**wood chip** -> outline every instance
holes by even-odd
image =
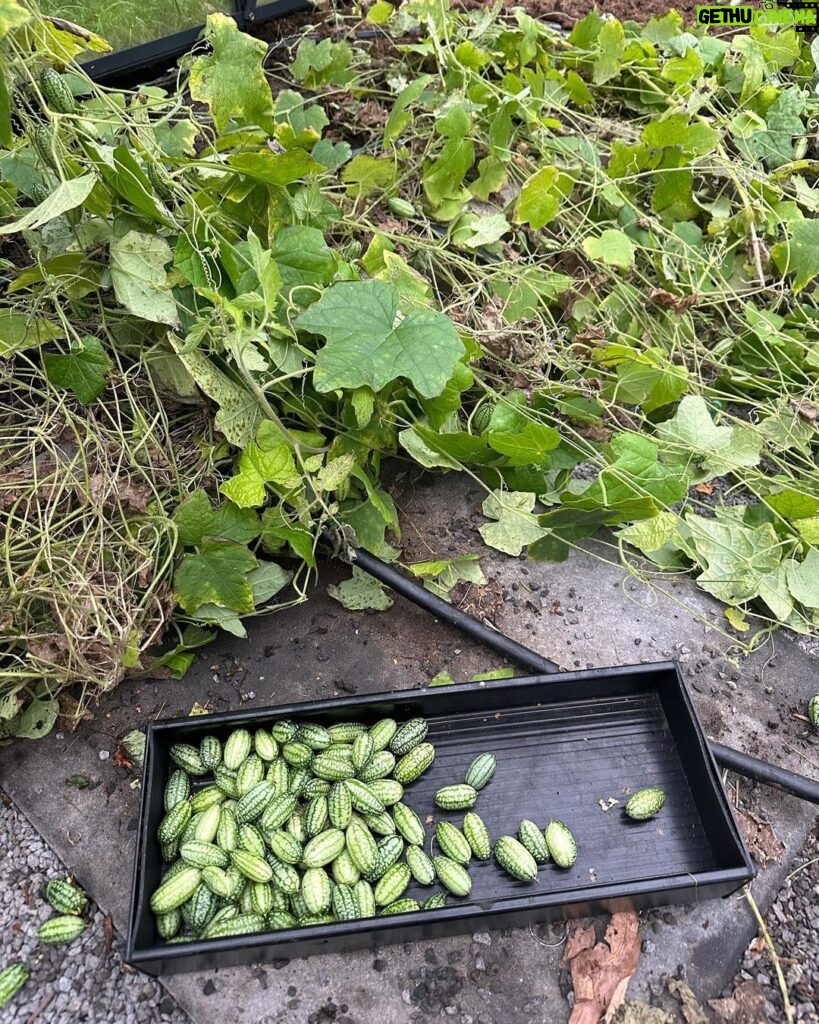
[[[111,952],[113,941],[113,924],[111,914],[105,915],[103,931],[104,937],[104,949],[105,955],[109,955]]]

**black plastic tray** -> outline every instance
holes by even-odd
[[[153,723],[148,728],[140,821],[126,961],[153,975],[395,942],[420,940],[491,927],[519,926],[534,921],[727,896],[752,878],[756,871],[734,820],[695,710],[675,663],[663,663],[373,695]],[[440,910],[175,945],[159,940],[148,904],[161,877],[161,860],[155,832],[163,814],[163,790],[169,767],[168,748],[172,742],[197,742],[208,731],[223,736],[239,725],[255,727],[285,716],[328,722],[353,719],[373,722],[386,714],[401,720],[425,715],[437,754],[433,767],[408,789],[408,800],[423,818],[428,814],[459,821],[462,813],[437,811],[432,796],[439,786],[460,780],[477,752],[494,751],[499,762],[494,778],[481,793],[476,807],[494,836],[514,832],[524,816],[544,825],[553,816],[571,826],[580,850],[577,862],[568,872],[546,865],[533,886],[511,880],[493,861],[472,863],[473,894]],[[628,821],[622,813],[626,789],[631,791],[658,784],[668,796],[658,818],[641,824]],[[606,812],[598,803],[612,796],[621,802]]]

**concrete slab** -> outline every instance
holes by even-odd
[[[133,775],[113,762],[117,736],[154,718],[185,715],[196,701],[223,710],[422,685],[444,667],[458,680],[499,664],[498,659],[400,600],[384,614],[348,613],[326,596],[326,583],[341,573],[325,571],[306,605],[250,623],[248,641],[225,638],[202,652],[185,680],[130,681],[100,703],[95,719],[72,736],[53,735],[38,743],[17,743],[2,753],[1,784],[123,931],[126,923],[138,799]],[[718,604],[684,580],[667,587],[667,595],[624,572],[613,549],[597,542],[560,565],[537,565],[489,553],[482,560],[489,588],[464,595],[466,604],[492,617],[500,628],[569,669],[680,657],[703,721],[713,737],[807,774],[819,775],[819,748],[798,714],[817,686],[817,659],[785,635],[746,658],[739,657]],[[568,1018],[567,987],[559,965],[563,925],[461,938],[165,979],[168,988],[197,1023],[273,1024],[280,1021],[382,1024],[386,1020],[431,1020],[443,1015],[474,1024],[556,1022]],[[644,955],[631,992],[648,999],[662,977],[683,964],[696,993],[713,998],[729,980],[756,926],[744,901],[730,900],[659,912],[647,918]],[[479,552],[480,492],[459,478],[404,484],[395,495],[403,512],[406,560]],[[767,906],[814,819],[814,809],[771,790],[742,783],[740,792],[771,825],[787,849],[780,862],[763,870],[754,888],[759,905]],[[98,785],[78,792],[62,781],[76,772],[89,775]]]

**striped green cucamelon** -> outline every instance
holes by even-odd
[[[267,916],[267,927],[271,930],[278,930],[289,929],[297,926],[298,922],[295,916],[287,911],[275,911]]]
[[[260,826],[263,832],[269,831],[283,825],[290,817],[295,809],[298,799],[290,794],[276,795],[268,804],[261,817]]]
[[[302,805],[298,805],[286,825],[286,830],[298,840],[303,845],[307,842],[309,838],[306,831],[304,822],[305,814],[305,809]]]
[[[213,922],[202,932],[201,939],[215,939],[246,934],[263,932],[265,928],[265,919],[260,915],[252,913],[243,913],[215,923]]]
[[[406,855],[406,861],[414,879],[418,884],[426,886],[433,884],[435,879],[435,871],[431,860],[420,846],[411,845],[407,848]]]
[[[32,146],[44,165],[55,170],[60,168],[60,157],[61,147],[58,134],[51,126],[44,124],[38,124],[34,129],[31,136]]]
[[[256,882],[269,882],[273,876],[272,869],[265,859],[249,852],[238,849],[230,852],[229,857],[231,862],[241,874],[251,881]]]
[[[550,858],[549,852],[544,833],[535,823],[527,819],[523,819],[520,823],[518,831],[518,840],[531,855],[538,865],[546,864]]]
[[[384,718],[375,723],[370,729],[369,733],[373,743],[374,750],[377,752],[385,749],[389,745],[397,730],[397,724],[393,718]]]
[[[242,763],[237,771],[237,780],[236,778],[237,789],[240,797],[252,790],[256,785],[264,779],[265,773],[264,762],[255,753],[251,753]]]
[[[0,1008],[8,1004],[11,1000],[23,986],[29,978],[29,970],[23,963],[13,963],[0,971]]]
[[[368,789],[385,807],[389,807],[401,801],[404,794],[404,787],[394,779],[380,778],[367,783]]]
[[[356,722],[338,722],[328,727],[328,732],[333,743],[353,743],[357,736],[367,730],[364,724]]]
[[[305,799],[312,799],[318,796],[328,796],[332,785],[329,781],[316,778],[311,778],[305,785],[302,790],[301,796]]]
[[[76,112],[76,101],[65,77],[50,66],[42,68],[38,77],[41,91],[50,109],[55,112],[69,114]]]
[[[163,863],[170,863],[177,859],[179,846],[179,839],[166,843],[160,843],[160,852]]]
[[[494,754],[490,753],[482,753],[475,758],[470,765],[465,778],[465,782],[476,790],[482,789],[491,779],[496,769],[496,759]]]
[[[221,804],[226,798],[226,794],[216,784],[206,786],[198,790],[190,799],[191,808],[194,813],[199,813],[204,811],[216,804]]]
[[[197,841],[212,843],[215,839],[221,814],[221,808],[219,804],[214,804],[199,815],[193,834],[193,839]]]
[[[575,862],[577,858],[577,844],[570,830],[564,823],[558,820],[552,820],[548,823],[545,833],[546,842],[552,859],[556,865],[562,868],[570,868]]]
[[[810,723],[814,728],[819,728],[819,693],[810,698],[807,707],[807,716]]]
[[[269,763],[274,761],[278,755],[278,744],[268,729],[260,728],[254,732],[253,739],[253,749],[256,755],[264,762]]]
[[[314,753],[310,746],[298,739],[289,741],[282,746],[282,755],[285,761],[293,767],[300,768],[307,767],[313,759]]]
[[[282,719],[275,723],[271,729],[271,733],[274,739],[281,745],[294,739],[298,732],[298,725],[294,721],[287,719]]]
[[[393,775],[396,780],[405,785],[414,781],[432,765],[435,757],[434,747],[429,743],[421,743],[399,759],[393,771]]]
[[[389,750],[382,750],[374,753],[367,763],[358,771],[358,777],[361,781],[369,783],[376,780],[384,779],[392,773],[396,764],[396,758]]]
[[[367,764],[375,752],[374,745],[371,737],[368,732],[363,732],[355,738],[352,747],[352,760],[354,768],[359,771]]]
[[[328,821],[328,802],[326,796],[321,795],[312,798],[305,811],[304,820],[304,826],[307,837],[313,838],[323,831]]]
[[[234,799],[238,799],[239,795],[237,783],[237,772],[226,768],[222,763],[214,769],[213,775],[215,784],[225,793],[228,798]]]
[[[311,773],[308,767],[303,766],[301,767],[292,767],[290,773],[290,783],[288,792],[299,800],[304,795],[304,791],[311,779]]]
[[[382,876],[375,887],[374,894],[376,905],[383,907],[392,903],[401,897],[406,890],[411,880],[411,873],[409,867],[403,863],[395,863]]]
[[[266,842],[275,856],[284,863],[294,865],[298,864],[302,860],[303,848],[302,843],[286,830],[279,829],[266,834]]]
[[[271,869],[272,876],[272,880],[276,887],[283,892],[290,895],[298,892],[300,887],[300,877],[298,872],[295,868],[280,861],[272,855],[269,855],[267,862]]]
[[[273,911],[273,889],[269,883],[253,883],[251,887],[251,904],[253,912],[257,913],[266,918]]]
[[[457,784],[441,787],[435,794],[435,802],[438,807],[447,810],[472,809],[477,799],[477,792],[472,786],[465,784]]]
[[[227,867],[229,860],[229,855],[215,844],[198,841],[192,841],[182,845],[179,852],[182,860],[194,867],[203,868],[207,866]]]
[[[383,837],[377,844],[378,856],[376,864],[372,872],[368,873],[366,877],[368,881],[373,882],[382,877],[388,869],[400,860],[404,850],[404,841],[397,835]]]
[[[314,757],[310,766],[313,773],[318,777],[333,782],[352,778],[356,773],[351,761],[330,751],[323,751]]]
[[[273,785],[278,795],[282,795],[289,792],[290,784],[290,771],[289,767],[283,758],[279,757],[271,763],[267,771],[266,780]]]
[[[199,752],[202,763],[207,769],[212,771],[221,763],[222,757],[222,745],[218,738],[212,735],[206,735],[200,742]]]
[[[346,847],[357,868],[365,875],[375,868],[378,858],[378,850],[375,840],[367,827],[361,822],[354,819],[346,830]]]
[[[289,897],[271,882],[270,889],[272,895],[271,904],[272,909],[269,913],[282,912],[287,912],[289,909]]]
[[[397,900],[385,907],[382,911],[382,916],[393,916],[391,915],[420,911],[420,905],[418,901],[412,898],[405,897]]]
[[[358,908],[350,885],[344,884],[336,884],[332,892],[332,909],[335,916],[339,921],[347,921],[356,919],[358,916]]]
[[[224,805],[220,807],[220,815],[215,840],[218,846],[227,852],[237,848],[238,842],[238,825],[233,807],[225,807]]]
[[[335,828],[346,829],[350,822],[352,810],[352,803],[349,790],[345,782],[341,781],[332,785],[328,799],[328,815],[331,823]]]
[[[191,866],[186,866],[175,872],[170,878],[166,877],[153,894],[150,901],[151,910],[156,914],[164,913],[182,906],[193,894],[201,881],[201,872],[198,868]]]
[[[197,828],[202,818],[204,811],[197,814],[192,814],[190,819],[186,827],[178,838],[179,846],[196,838],[196,834]]]
[[[351,858],[349,852],[345,847],[337,857],[333,861],[331,867],[331,872],[336,883],[352,886],[358,881],[361,876],[360,871]]]
[[[371,832],[384,836],[394,835],[396,832],[396,827],[392,815],[386,810],[376,814],[362,814],[363,820]]]
[[[335,916],[329,912],[324,914],[309,914],[299,919],[297,923],[299,927],[317,926],[331,924],[336,922]]]
[[[177,743],[172,745],[169,750],[169,755],[172,761],[190,775],[197,776],[203,776],[209,771],[202,761],[198,749],[190,744]]]
[[[361,813],[370,814],[379,814],[383,813],[385,809],[384,804],[375,797],[367,785],[359,780],[351,778],[346,783],[351,799],[353,808]]]
[[[252,902],[252,890],[254,882],[246,879],[238,900],[238,908],[240,914],[254,913]]]
[[[165,815],[160,824],[157,833],[157,837],[160,843],[169,843],[179,838],[183,833],[191,820],[192,810],[189,802],[185,801],[177,804]]]
[[[223,868],[215,866],[207,866],[202,869],[202,882],[217,896],[226,900],[230,898],[235,888],[234,880]]]
[[[271,783],[263,779],[257,783],[238,800],[235,810],[236,821],[240,824],[247,822],[254,822],[261,818],[266,810],[277,797],[275,788]]]
[[[374,917],[376,913],[376,907],[373,888],[366,880],[360,879],[353,887],[353,896],[356,902],[358,913],[358,918],[367,918]]]
[[[481,817],[475,811],[468,811],[464,816],[462,830],[475,857],[480,860],[488,860],[491,855],[491,839],[487,828]]]
[[[453,860],[465,866],[469,864],[472,854],[471,847],[463,833],[451,822],[443,820],[437,823],[435,833],[435,839],[443,854]]]
[[[332,899],[333,884],[327,872],[321,867],[310,867],[304,873],[301,883],[301,894],[310,914],[323,914],[329,909]]]
[[[236,772],[250,753],[252,745],[252,738],[248,729],[240,728],[232,732],[223,746],[222,761],[226,768]]]
[[[502,868],[515,879],[526,882],[533,882],[537,879],[538,868],[534,858],[524,846],[512,836],[505,835],[500,837],[495,844],[494,851],[496,859]]]
[[[304,723],[299,726],[296,736],[297,740],[308,746],[311,750],[318,751],[325,750],[332,742],[331,735],[325,727],[314,723]]]
[[[310,912],[301,893],[301,884],[300,882],[299,891],[290,897],[290,905],[292,913],[300,920],[307,916]]]
[[[426,838],[425,827],[417,813],[405,803],[399,802],[392,809],[393,818],[398,831],[409,844],[418,845],[423,845]]]
[[[637,821],[646,820],[656,815],[664,805],[666,797],[665,793],[660,787],[649,787],[638,791],[631,796],[627,802],[624,809],[626,816]]]
[[[303,852],[302,861],[307,868],[314,868],[323,867],[335,860],[345,848],[346,840],[345,833],[339,829],[333,828],[323,832],[309,841]]]
[[[244,823],[238,827],[236,849],[242,849],[262,857],[266,855],[267,844],[264,837],[259,829],[251,823]]]
[[[387,201],[390,211],[398,217],[407,218],[417,216],[417,210],[411,202],[399,196],[390,196]]]
[[[185,770],[180,768],[172,772],[166,784],[164,792],[164,808],[166,812],[170,811],[174,806],[188,799],[190,792],[190,778]]]
[[[166,941],[170,939],[179,932],[182,922],[180,911],[177,908],[165,914],[156,915],[156,926],[159,936]]]
[[[86,925],[82,918],[72,915],[60,915],[49,919],[38,929],[38,938],[45,943],[65,943],[73,941],[85,930]]]
[[[188,916],[190,928],[195,932],[201,932],[210,922],[217,910],[217,898],[206,885],[201,884],[188,902]]]
[[[389,743],[389,749],[398,757],[402,757],[424,740],[428,731],[428,724],[423,718],[414,718],[399,726]]]
[[[447,906],[447,893],[442,891],[432,894],[423,904],[421,908],[425,910],[438,909]]]
[[[61,914],[81,914],[87,906],[87,897],[83,891],[66,879],[56,879],[49,882],[46,887],[46,898],[50,905]]]
[[[455,896],[464,897],[470,894],[472,885],[471,878],[464,867],[444,855],[436,855],[432,860],[436,875],[444,887]]]

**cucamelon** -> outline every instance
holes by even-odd
[[[497,841],[494,848],[495,857],[502,868],[515,879],[527,882],[533,882],[537,879],[538,870],[537,863],[532,855],[518,840],[511,836],[503,835]]]
[[[438,807],[447,810],[469,809],[473,807],[477,798],[477,792],[472,786],[465,784],[457,784],[441,787],[435,794],[435,802]]]
[[[633,794],[626,803],[624,810],[627,817],[637,821],[647,820],[657,814],[664,805],[666,797],[665,793],[660,787],[647,787]]]
[[[545,831],[546,842],[552,859],[556,865],[562,868],[569,868],[575,863],[577,856],[577,844],[569,828],[562,822],[558,820],[551,820]]]

